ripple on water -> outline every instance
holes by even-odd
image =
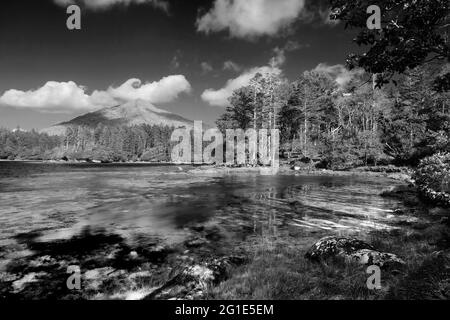
[[[175,167],[135,166],[68,166],[39,164],[10,164],[8,169],[0,168],[0,172],[10,172],[0,176],[0,230],[0,244],[8,242],[19,233],[41,230],[47,239],[72,236],[87,226],[104,228],[110,232],[128,236],[135,234],[156,235],[169,241],[182,241],[187,235],[185,227],[194,223],[217,221],[233,238],[233,232],[246,233],[271,232],[275,233],[320,231],[358,233],[373,229],[392,229],[392,219],[389,215],[395,207],[401,206],[397,201],[382,198],[377,194],[396,183],[385,179],[371,180],[354,177],[261,176],[256,173],[244,175],[204,175],[181,172]],[[17,170],[25,170],[20,174],[13,172]]]

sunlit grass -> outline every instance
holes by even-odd
[[[250,263],[237,269],[229,280],[210,290],[209,298],[216,299],[255,299],[259,300],[298,299],[325,299],[329,300],[340,299],[363,300],[380,299],[418,299],[422,298],[431,299],[437,299],[444,298],[449,292],[450,266],[448,256],[443,256],[436,253],[436,245],[442,237],[448,235],[448,229],[440,225],[434,225],[422,231],[403,231],[392,234],[380,231],[372,232],[369,237],[369,242],[381,251],[395,253],[405,261],[406,265],[400,270],[382,270],[381,290],[368,290],[366,283],[369,276],[366,272],[366,266],[338,261],[330,261],[319,263],[310,262],[304,256],[311,243],[306,239],[276,239],[260,236],[248,244],[248,251],[251,258]]]

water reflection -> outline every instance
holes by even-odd
[[[286,175],[272,176],[262,176],[257,174],[213,176],[199,173],[190,174],[169,166],[115,165],[98,166],[86,165],[54,165],[1,162],[0,167],[0,226],[1,232],[0,245],[11,244],[18,233],[40,231],[44,240],[72,237],[87,227],[102,227],[106,233],[118,234],[126,238],[139,234],[158,237],[168,242],[182,242],[190,233],[189,227],[199,223],[215,223],[221,226],[231,242],[252,233],[276,237],[287,234],[300,236],[309,232],[361,233],[371,229],[387,229],[392,227],[390,212],[399,205],[396,201],[383,199],[377,195],[394,182],[380,179],[373,180],[351,177],[306,177]]]

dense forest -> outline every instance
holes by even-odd
[[[250,85],[236,90],[225,113],[217,122],[219,128],[279,128],[281,132],[281,141],[282,151],[293,152],[302,156],[305,161],[316,160],[319,166],[327,168],[339,168],[362,165],[375,165],[381,163],[393,163],[401,165],[417,165],[419,160],[437,152],[450,150],[450,109],[448,92],[439,91],[434,85],[435,76],[449,71],[449,64],[426,64],[408,71],[396,80],[396,85],[388,85],[378,88],[375,77],[366,73],[355,73],[352,79],[341,86],[327,73],[315,71],[304,72],[296,81],[289,83],[278,74],[256,75]]]
[[[170,138],[174,128],[166,126],[158,126],[142,125],[130,127],[122,126],[111,126],[99,125],[94,128],[86,126],[77,126],[69,127],[64,136],[51,136],[36,131],[26,132],[19,130],[12,131],[5,129],[0,129],[0,159],[64,160],[95,160],[104,162],[139,161],[170,161]]]

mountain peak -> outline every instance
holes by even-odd
[[[53,135],[63,135],[68,127],[79,126],[85,126],[94,128],[100,124],[113,126],[118,125],[130,126],[146,124],[151,125],[163,125],[172,126],[177,128],[181,127],[192,128],[194,122],[181,116],[162,109],[158,108],[148,101],[140,99],[136,100],[130,101],[117,106],[109,107],[93,112],[82,115],[66,122],[60,123],[41,131]]]

